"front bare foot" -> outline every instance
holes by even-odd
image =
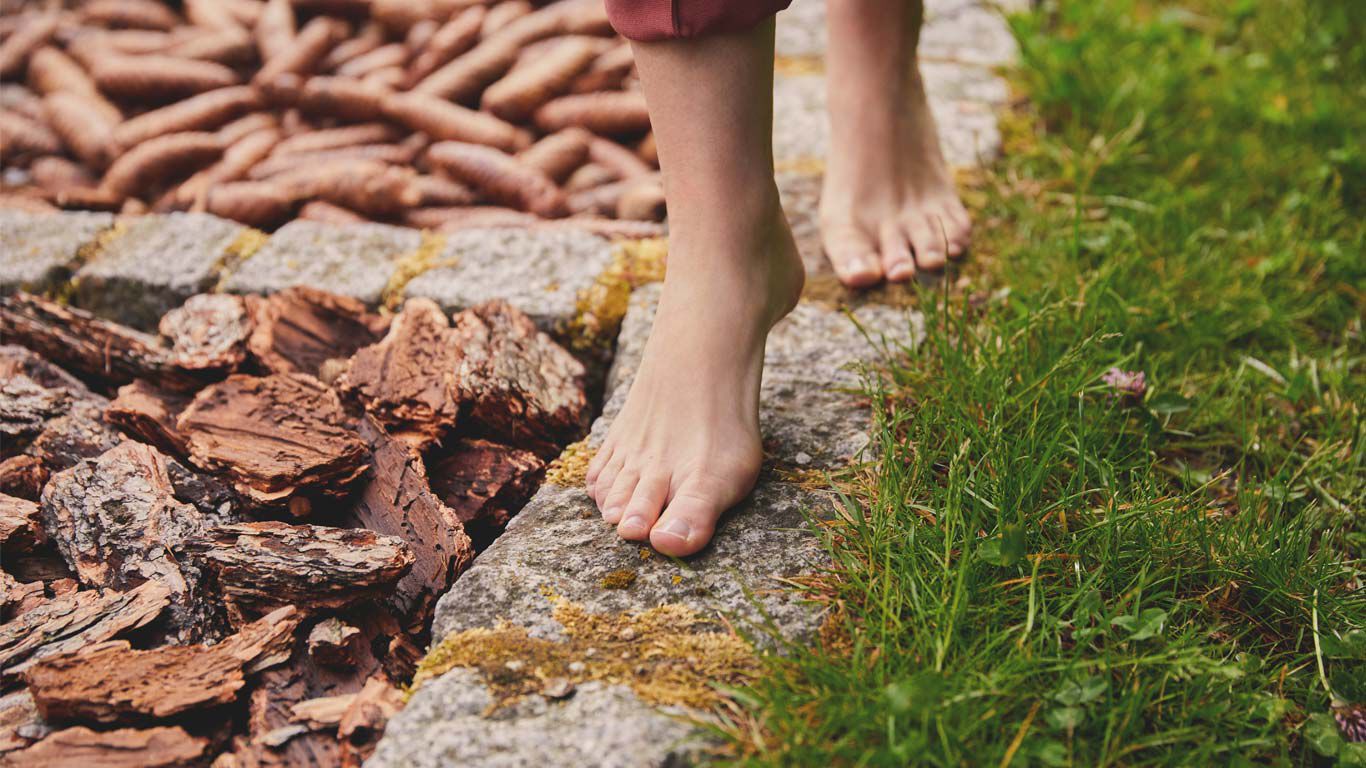
[[[605,517],[626,540],[649,541],[658,551],[673,556],[687,556],[701,550],[711,538],[720,515],[747,495],[757,479],[762,459],[758,412],[765,340],[771,327],[794,307],[802,287],[803,269],[774,190],[762,213],[737,228],[722,227],[708,232],[673,231],[669,258],[693,267],[668,270],[654,324],[628,398],[588,469],[587,488]]]
[[[839,279],[849,287],[864,287],[882,280],[905,281],[918,270],[936,270],[968,250],[971,226],[939,144],[937,131],[915,58],[915,40],[921,19],[915,3],[886,3],[879,0],[852,0],[830,6],[829,101],[831,116],[831,146],[826,168],[820,210],[824,248]]]

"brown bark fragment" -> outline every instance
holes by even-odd
[[[84,459],[96,457],[117,445],[122,439],[120,435],[103,421],[103,412],[108,403],[102,398],[93,395],[88,399],[76,400],[67,413],[47,422],[43,430],[26,449],[25,453],[39,459],[49,472],[58,472],[69,468]]]
[[[494,301],[455,314],[453,324],[464,356],[459,377],[462,402],[468,407],[469,418],[481,433],[533,451],[547,459],[557,454],[561,446],[581,437],[586,430],[589,413],[584,384],[585,369],[573,356],[536,328],[529,317],[502,301]]]
[[[461,439],[428,460],[432,489],[466,526],[476,522],[500,530],[514,511],[518,510],[530,497],[544,475],[546,463],[533,453],[483,440]]]
[[[142,377],[177,390],[196,388],[200,382],[180,369],[155,337],[96,317],[89,312],[72,308],[28,294],[19,293],[0,299],[0,324],[7,341],[27,347],[49,360],[90,377],[115,383],[123,383]]]
[[[176,429],[187,436],[189,461],[207,471],[225,473],[245,496],[264,506],[289,506],[292,512],[307,512],[313,499],[345,497],[351,483],[364,471],[364,444],[349,429],[337,394],[306,374],[278,374],[262,378],[237,374],[200,392],[178,418]]]
[[[41,524],[39,506],[32,501],[0,493],[0,552],[13,556],[14,553],[30,551],[45,542],[46,536]]]
[[[133,650],[126,641],[112,641],[75,653],[50,657],[35,664],[23,674],[41,714],[48,719],[106,724],[169,717],[186,711],[232,702],[246,682],[246,674],[287,661],[293,633],[300,621],[296,611],[287,606],[243,628],[241,632],[216,645],[166,646],[151,650]]]
[[[342,765],[346,768],[359,768],[373,753],[388,721],[403,708],[404,700],[402,692],[382,678],[374,677],[368,679],[361,691],[352,698],[342,715],[338,727],[338,735],[342,742]]]
[[[18,455],[0,461],[0,492],[31,500],[36,500],[47,480],[50,473],[39,458],[28,455]]]
[[[0,765],[29,768],[65,768],[72,765],[87,768],[176,768],[196,764],[205,754],[209,747],[209,739],[191,735],[179,727],[130,728],[99,732],[81,726],[55,732],[33,745],[0,758]]]
[[[0,571],[0,621],[10,620],[46,602],[48,598],[43,583],[39,581],[21,582],[5,571]]]
[[[253,302],[254,327],[248,343],[251,353],[262,366],[273,373],[301,372],[316,375],[325,360],[351,357],[359,348],[375,343],[385,334],[388,321],[372,313],[358,300],[311,288],[295,287]]]
[[[100,589],[73,592],[57,597],[5,624],[0,626],[0,675],[7,677],[21,673],[31,664],[42,658],[75,651],[81,648],[113,638],[126,631],[144,626],[158,617],[170,602],[170,590],[160,582],[149,581],[127,592]]]
[[[337,381],[338,388],[345,394],[356,399],[395,436],[421,449],[437,441],[455,425],[459,411],[457,378],[461,355],[446,315],[436,303],[428,299],[410,299],[391,324],[387,335],[376,344],[358,350],[351,360],[349,368]]]
[[[210,375],[229,372],[237,369],[246,358],[246,342],[250,335],[252,327],[245,300],[241,297],[223,294],[200,294],[191,297],[180,307],[170,310],[159,322],[159,332],[169,343],[176,366],[182,370],[201,372]]]
[[[200,594],[198,570],[179,561],[174,552],[186,539],[203,531],[206,522],[197,508],[175,500],[166,456],[150,446],[128,440],[94,459],[87,459],[51,478],[42,496],[42,514],[48,534],[83,584],[124,590],[151,580],[168,586],[172,596],[171,629],[182,642],[216,634],[214,607],[205,603]]]
[[[104,416],[106,421],[142,442],[148,443],[173,455],[183,456],[187,451],[185,436],[176,431],[176,418],[192,399],[187,395],[167,392],[157,389],[142,379],[119,388],[117,396],[105,411]]]
[[[363,527],[384,534],[402,537],[412,549],[415,559],[412,569],[398,584],[389,602],[408,627],[424,628],[436,600],[473,559],[473,548],[455,511],[446,506],[431,490],[421,456],[410,446],[389,436],[371,418],[361,420],[359,432],[369,444],[371,468],[349,514]]]
[[[272,607],[290,602],[306,610],[335,610],[385,593],[413,566],[414,554],[401,539],[364,530],[288,524],[270,521],[239,524],[217,527],[185,543],[187,552],[212,573],[236,623],[243,616],[255,616]]]
[[[0,438],[4,439],[6,452],[27,441],[40,432],[48,421],[66,413],[70,406],[70,395],[64,389],[50,389],[42,386],[26,376],[19,374],[0,380]]]
[[[359,654],[358,646],[362,639],[361,630],[335,617],[329,617],[318,622],[311,630],[307,639],[307,649],[311,658],[320,665],[332,667],[349,667],[354,665]]]
[[[19,690],[0,697],[0,755],[30,745],[34,739],[30,737],[45,728],[32,697],[26,690]]]

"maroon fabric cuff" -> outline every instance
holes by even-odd
[[[631,40],[646,42],[695,37],[718,33],[739,32],[749,29],[787,7],[792,0],[606,0],[606,7],[610,21],[618,33]]]

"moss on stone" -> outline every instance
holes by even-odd
[[[469,668],[479,672],[492,697],[494,712],[526,695],[541,692],[547,680],[562,678],[575,685],[591,681],[628,685],[647,703],[709,709],[725,700],[721,689],[746,685],[756,679],[760,664],[752,646],[732,632],[714,631],[714,623],[687,607],[670,603],[638,613],[594,613],[577,604],[557,599],[553,616],[562,625],[567,639],[563,642],[531,637],[525,628],[504,622],[493,628],[476,628],[453,634],[441,641],[422,661],[409,691],[455,668]]]
[[[637,572],[629,569],[619,569],[611,572],[604,576],[599,582],[601,587],[605,589],[627,589],[634,584],[637,578]]]
[[[576,303],[575,317],[570,321],[567,334],[574,349],[581,351],[604,347],[612,342],[629,305],[631,290],[641,285],[663,280],[667,257],[667,240],[660,238],[619,242],[613,252],[612,261],[589,288],[581,292]]]
[[[423,230],[421,244],[412,252],[404,255],[397,260],[396,267],[381,294],[380,306],[391,311],[396,311],[403,305],[405,288],[412,279],[433,268],[456,265],[456,258],[443,260],[439,258],[445,248],[446,238],[444,234]]]
[[[585,438],[569,445],[552,461],[545,474],[545,482],[563,487],[578,487],[584,485],[588,466],[595,452],[588,444],[588,438]]]

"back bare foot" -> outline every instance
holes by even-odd
[[[906,281],[918,270],[936,270],[968,249],[971,224],[946,164],[914,54],[923,10],[918,0],[888,3],[883,0],[849,0],[829,5],[830,49],[828,59],[829,99],[832,131],[821,202],[822,235],[827,255],[839,279],[850,287],[865,287],[883,280]]]
[[[750,219],[743,233],[733,231],[720,238],[676,231],[671,237],[670,258],[694,265],[706,260],[708,269],[668,270],[651,334],[626,402],[588,469],[587,486],[607,522],[615,524],[622,539],[648,541],[661,553],[682,557],[699,551],[710,540],[720,515],[745,497],[755,484],[762,460],[758,414],[764,347],[769,329],[796,305],[804,278],[802,266],[774,189],[763,214]]]

